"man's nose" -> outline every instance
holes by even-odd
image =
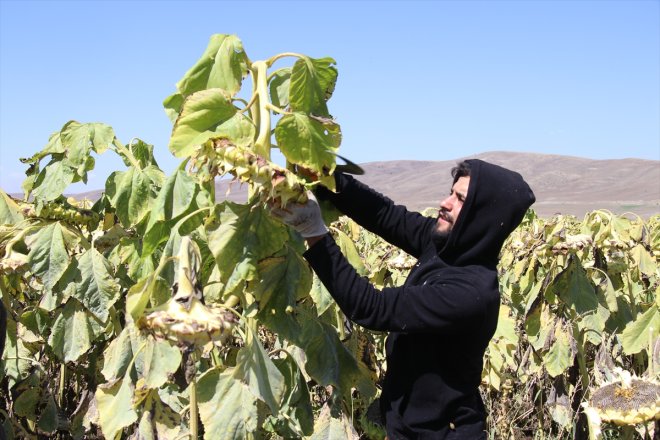
[[[452,205],[451,202],[451,197],[446,197],[448,198],[443,199],[440,204],[440,208],[446,210],[451,210]]]

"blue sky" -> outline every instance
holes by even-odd
[[[72,119],[82,122],[104,122],[112,126],[123,143],[136,136],[154,145],[160,165],[169,174],[179,162],[167,150],[171,125],[162,108],[162,100],[174,91],[174,85],[199,58],[214,32],[239,35],[251,60],[264,59],[281,52],[294,51],[314,57],[330,56],[336,59],[340,76],[329,109],[343,129],[342,154],[357,162],[388,160],[451,160],[477,153],[498,150],[546,153],[605,159],[631,157],[660,160],[660,2],[654,0],[524,1],[215,1],[27,1],[0,0],[0,189],[18,192],[25,168],[18,160],[44,148],[50,134]],[[100,189],[111,172],[124,166],[111,152],[100,156],[87,188]],[[71,191],[84,190],[77,184]]]

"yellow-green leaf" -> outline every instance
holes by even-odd
[[[74,276],[75,291],[73,295],[91,312],[102,322],[107,322],[109,311],[113,304],[119,299],[121,287],[117,281],[112,275],[110,265],[103,255],[98,252],[94,247],[92,247],[84,252],[77,261],[77,265]]]
[[[134,387],[130,379],[128,377],[117,382],[110,386],[104,385],[100,385],[97,389],[95,395],[101,429],[106,439],[115,440],[119,437],[123,429],[137,421],[138,417],[132,403]]]
[[[326,117],[329,117],[326,102],[331,96],[334,90],[337,78],[337,71],[334,66],[335,60],[331,58],[324,58],[316,59],[303,56],[295,62],[291,72],[289,92],[289,102],[294,111]]]
[[[50,291],[65,272],[69,264],[69,256],[66,249],[63,230],[59,222],[55,222],[45,227],[41,228],[34,238],[29,243],[30,251],[28,255],[28,260],[31,270],[36,276],[40,277],[45,289]]]
[[[277,413],[279,409],[279,404],[283,394],[285,385],[283,376],[269,357],[261,345],[258,339],[250,331],[247,335],[246,345],[239,350],[236,360],[236,367],[233,371],[233,377],[245,383],[254,397],[261,400],[267,404],[273,413]]]
[[[275,130],[275,135],[278,146],[289,162],[301,165],[322,175],[330,173],[334,170],[336,161],[335,156],[341,141],[340,127],[331,120],[315,118],[302,113],[291,113],[282,117],[277,124]]]
[[[235,287],[241,285],[247,280],[253,279],[259,261],[274,254],[283,247],[288,238],[287,230],[282,224],[273,219],[265,209],[259,206],[243,205],[231,202],[226,202],[216,206],[215,215],[216,220],[207,225],[208,246],[214,257],[220,273],[221,279],[229,291]]]
[[[571,336],[563,329],[559,325],[555,331],[555,340],[549,351],[543,356],[544,363],[546,370],[551,377],[556,377],[560,375],[569,367],[573,364],[574,355],[571,350],[570,341]]]
[[[65,362],[70,362],[75,361],[90,349],[94,340],[102,333],[103,327],[93,316],[86,312],[80,304],[75,299],[70,299],[67,303],[62,311],[55,321],[53,327],[48,343],[57,357]]]
[[[211,369],[204,373],[197,381],[197,395],[200,418],[204,426],[204,440],[211,440],[221,439],[226,440],[241,440],[246,438],[248,434],[257,430],[258,413],[257,408],[257,401],[246,384],[234,377],[232,369],[227,370],[221,374],[217,369]]]
[[[330,406],[326,403],[322,409],[316,422],[314,428],[314,432],[308,440],[334,440],[338,439],[349,440],[358,440],[359,436],[355,430],[352,424],[345,414],[336,406]]]
[[[219,125],[233,117],[238,110],[232,103],[231,96],[223,90],[218,88],[214,88],[197,92],[187,97],[183,104],[180,114],[174,125],[169,144],[170,151],[177,157],[186,157],[192,155],[195,145],[200,145],[211,137],[215,136],[214,131]],[[204,133],[208,133],[205,138],[198,137]]]
[[[621,342],[625,353],[631,355],[639,352],[649,347],[649,340],[655,340],[660,334],[660,309],[654,302],[644,313],[638,316],[636,320],[628,324],[622,333]]]
[[[169,376],[174,374],[180,366],[182,357],[180,349],[166,341],[148,337],[142,356],[143,373],[146,386],[150,388],[158,388],[164,384],[169,380]]]
[[[248,61],[241,41],[236,35],[214,34],[210,39],[208,46],[202,56],[192,68],[188,70],[184,76],[177,84],[177,88],[184,97],[198,91],[210,88],[222,88],[232,95],[240,91],[242,80],[247,73]]]
[[[106,182],[106,195],[115,209],[115,213],[125,228],[132,228],[142,221],[149,213],[152,208],[152,202],[155,198],[164,178],[162,171],[152,164],[142,169],[130,166],[125,172],[113,172]]]
[[[23,215],[21,214],[20,209],[17,203],[10,197],[4,191],[0,190],[0,225],[5,224],[13,224],[17,223],[23,219]]]
[[[648,277],[650,277],[659,273],[658,265],[653,257],[641,244],[637,244],[636,246],[631,249],[630,253],[640,273]]]
[[[130,326],[126,326],[117,337],[114,338],[105,350],[103,354],[103,367],[101,372],[107,381],[112,381],[124,377],[124,376],[133,356],[130,333],[134,327]]]

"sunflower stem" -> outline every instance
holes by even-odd
[[[191,381],[190,390],[190,424],[191,440],[198,440],[198,407],[197,403],[196,382],[196,374],[194,374]]]
[[[622,429],[622,440],[633,440],[634,436],[635,430],[634,426],[624,426]]]

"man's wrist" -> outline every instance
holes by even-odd
[[[310,248],[315,244],[323,239],[323,237],[327,234],[322,234],[324,235],[320,235],[309,237],[305,238],[308,248]]]

